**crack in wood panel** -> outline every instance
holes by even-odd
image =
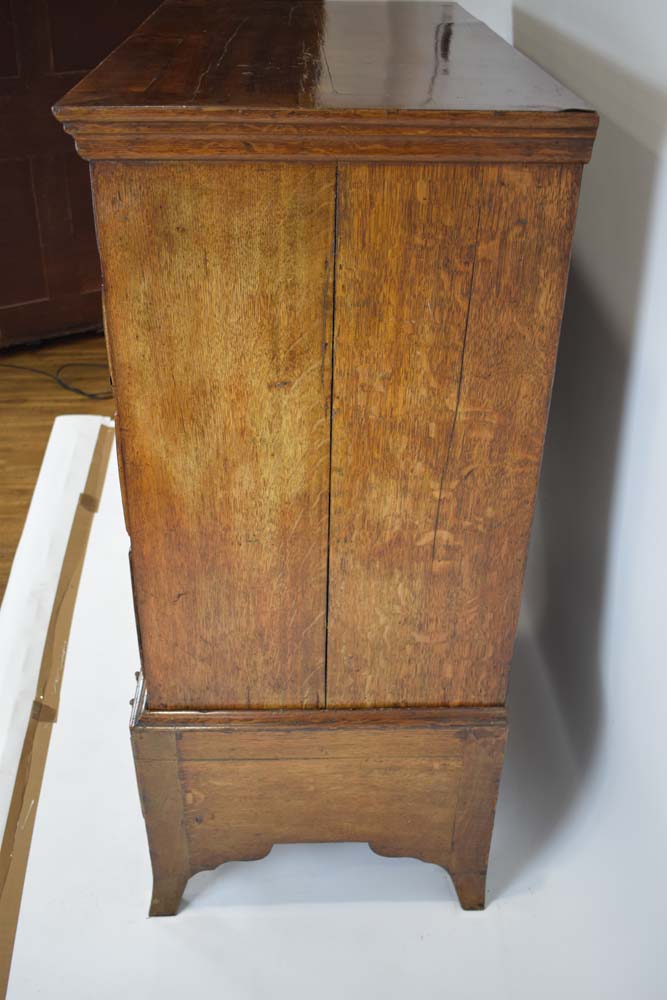
[[[341,174],[335,381],[330,544],[328,704],[331,708],[500,704],[504,701],[546,424],[581,171],[581,166],[551,165],[346,165]]]

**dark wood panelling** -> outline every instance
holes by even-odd
[[[87,166],[73,151],[64,154],[34,158],[32,170],[35,187],[35,199],[39,214],[45,268],[50,287],[56,287],[62,297],[81,295],[99,291],[100,277],[94,222],[90,206],[90,181]],[[72,245],[78,249],[76,255],[71,254]]]
[[[33,181],[30,161],[18,160],[0,161],[0,268],[0,308],[15,303],[30,302],[48,297],[47,288],[45,280],[38,219],[33,193]]]
[[[19,72],[17,48],[13,21],[11,13],[11,0],[0,0],[0,79],[17,77]]]
[[[157,4],[157,0],[116,0],[112,3],[96,4],[65,0],[0,0],[0,348],[63,333],[101,327],[100,271],[95,241],[88,171],[51,114],[51,105],[89,68],[116,46]]]
[[[108,2],[91,4],[89,0],[47,0],[49,28],[51,42],[53,71],[57,73],[81,73],[98,64],[140,24],[158,5],[157,0],[112,0]],[[82,33],[85,38],[85,45],[82,41]]]

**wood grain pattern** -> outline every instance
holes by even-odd
[[[57,105],[54,112],[75,137],[80,154],[91,159],[232,158],[486,160],[587,161],[598,117],[582,101],[455,3],[340,3],[329,0],[208,0],[168,0],[138,31]]]
[[[247,160],[349,161],[494,162],[588,162],[598,119],[583,113],[561,113],[557,122],[544,122],[544,113],[495,113],[491,116],[442,113],[436,121],[425,123],[416,112],[394,116],[385,122],[328,118],[319,121],[283,122],[278,119],[239,121],[237,117],[207,120],[205,113],[183,119],[182,112],[175,111],[168,119],[109,122],[101,115],[93,121],[63,119],[67,131],[74,137],[79,155],[89,160]]]
[[[349,758],[222,761],[214,760],[182,762],[181,769],[185,800],[185,818],[189,836],[191,861],[195,870],[216,867],[220,862],[221,845],[238,843],[241,836],[249,840],[253,852],[273,843],[326,842],[390,842],[399,832],[401,841],[417,844],[426,831],[435,828],[434,840],[445,850],[453,837],[457,789],[463,768],[462,756],[439,759],[390,758],[386,759]]]
[[[511,166],[462,168],[408,166],[345,166],[340,171],[332,461],[327,705],[332,706],[502,704],[517,619],[526,551],[539,470],[581,168]],[[384,295],[374,294],[381,273]]]
[[[466,742],[463,752],[463,771],[461,777],[462,798],[458,802],[451,847],[452,853],[451,865],[456,874],[457,892],[464,908],[479,908],[479,900],[484,899],[488,858],[490,847],[501,773],[498,761],[503,761],[507,731],[501,726],[481,728],[471,726],[466,735]],[[488,809],[481,808],[481,803],[487,803]]]
[[[124,107],[269,109],[306,115],[310,110],[419,108],[426,112],[443,109],[476,110],[560,110],[589,109],[587,104],[455,3],[429,2],[352,3],[310,0],[167,0],[132,36],[71,92],[62,107],[82,109],[94,106],[118,110]]]
[[[183,794],[178,766],[174,733],[154,734],[154,742],[157,746],[155,759],[143,759],[135,754],[135,760],[142,810],[149,834],[149,846],[154,880],[153,891],[149,911],[150,916],[170,915],[177,909],[191,871],[189,848],[185,825]]]
[[[486,870],[506,729],[503,707],[546,420],[581,170],[591,153],[596,113],[453,3],[327,3],[321,0],[170,0],[54,110],[93,166],[110,351],[118,403],[118,445],[146,684],[134,709],[132,737],[154,868],[153,912],[174,913],[189,874],[227,861],[262,857],[276,843],[361,839],[383,854],[416,856],[448,868],[466,909],[484,906]]]
[[[228,722],[220,728],[193,723],[156,724],[152,717],[166,714],[138,708],[131,729],[138,778],[151,848],[154,878],[151,913],[175,913],[188,876],[231,860],[250,860],[264,857],[275,843],[366,841],[379,854],[417,857],[448,869],[465,908],[477,909],[484,905],[486,867],[506,730],[503,710],[482,722],[474,709],[459,710],[455,723],[444,717],[422,724],[411,710],[382,713],[347,713],[320,711],[322,725],[302,733],[299,712],[264,712],[261,727],[247,712],[227,713]]]
[[[287,758],[300,759],[366,757],[374,753],[385,759],[395,757],[444,758],[461,755],[463,745],[471,728],[497,729],[503,733],[506,725],[506,713],[503,707],[466,708],[355,710],[335,709],[262,711],[228,710],[199,712],[147,710],[146,705],[146,689],[142,679],[135,699],[132,721],[135,757],[149,760],[172,755],[168,734],[175,734],[181,760],[214,759],[218,753],[221,735],[225,737],[225,759],[249,760]],[[152,736],[152,732],[163,733],[163,741]]]
[[[188,165],[96,165],[94,179],[105,290],[107,332],[118,406],[117,424],[143,661],[153,707],[169,708],[316,706],[324,701],[324,647],[329,445],[331,307],[334,170],[328,166]]]

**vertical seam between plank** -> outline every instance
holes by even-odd
[[[440,480],[440,484],[433,531],[432,562],[435,562],[440,516],[444,490],[446,482],[455,432],[458,419],[464,373],[466,351],[471,308],[474,291],[474,285],[479,244],[482,204],[483,178],[480,174],[478,182],[478,214],[475,241],[475,246],[472,264],[464,329],[460,359],[456,401]]]
[[[336,286],[338,259],[338,218],[339,196],[339,165],[336,161],[334,192],[333,230],[332,249],[332,276],[331,363],[330,390],[329,435],[328,501],[327,524],[326,580],[325,591],[324,664],[324,708],[328,703],[328,682],[330,571],[331,540],[332,504],[332,471],[333,449],[335,349],[336,317]]]

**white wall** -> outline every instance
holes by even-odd
[[[602,118],[591,163],[585,167],[546,448],[526,580],[522,620],[510,685],[510,737],[502,794],[516,821],[513,830],[493,838],[497,870],[489,872],[498,892],[506,891],[521,868],[541,854],[548,865],[549,844],[563,828],[581,829],[581,821],[598,823],[618,864],[632,863],[636,871],[637,904],[667,917],[657,886],[667,880],[667,749],[662,738],[667,707],[667,399],[667,0],[463,0],[464,7],[596,107]]]
[[[555,801],[540,804],[554,821],[558,812],[584,811],[615,838],[619,864],[631,863],[636,869],[638,900],[661,880],[666,872],[658,831],[667,836],[667,750],[663,736],[667,697],[666,640],[667,596],[667,160],[667,4],[662,0],[639,0],[631,5],[619,0],[496,0],[463,4],[596,107],[602,119],[592,160],[584,171],[571,274],[524,603],[524,620],[536,636],[575,764],[568,794],[554,788]],[[532,710],[524,693],[532,687],[535,661],[518,655],[511,689],[520,696],[512,719],[523,749],[543,765],[539,726],[520,716]],[[619,789],[634,788],[633,802],[621,799]]]

